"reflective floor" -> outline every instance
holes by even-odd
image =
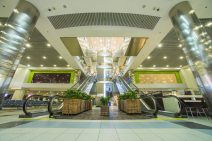
[[[176,118],[172,118],[161,116],[157,118],[152,119],[148,119],[124,120],[88,120],[66,119],[50,119],[46,116],[30,119],[17,119],[18,115],[15,115],[13,111],[13,114],[7,113],[7,116],[1,116],[5,114],[0,113],[0,141],[9,141],[13,140],[18,141],[212,141],[212,120],[208,120],[203,118],[194,118],[188,119]],[[6,118],[7,122],[1,122]]]

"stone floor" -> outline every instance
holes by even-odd
[[[126,114],[125,112],[119,111],[117,106],[112,106],[111,105],[110,110],[109,116],[101,116],[100,113],[100,107],[93,107],[93,109],[76,115],[63,115],[61,114],[55,115],[55,118],[60,119],[76,119],[93,120],[125,120],[142,119],[150,119],[151,117],[152,116],[141,114]]]
[[[159,116],[158,118],[147,119],[123,120],[99,120],[57,119],[50,119],[46,116],[28,119],[19,119],[18,115],[20,111],[15,111],[11,113],[6,113],[7,116],[3,116],[3,112],[1,110],[0,117],[0,141],[13,141],[11,140],[20,141],[212,141],[212,120],[208,120],[204,118],[192,118],[188,119],[178,118],[171,118],[163,116]],[[136,115],[127,115],[133,117]]]

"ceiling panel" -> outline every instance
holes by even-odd
[[[140,28],[149,29],[153,30],[156,25],[160,19],[160,17],[147,15],[138,14],[124,13],[112,13],[107,12],[109,13],[82,13],[66,14],[53,16],[49,16],[48,18],[52,25],[53,25],[55,29],[59,29],[71,27],[88,26],[123,26]]]
[[[153,67],[153,65],[156,65],[156,67],[167,67],[167,65],[170,67],[178,67],[188,65],[188,64],[185,58],[185,55],[182,49],[183,49],[183,44],[182,47],[178,47],[181,43],[176,34],[175,30],[174,29],[170,29],[172,30],[165,36],[161,42],[162,47],[157,46],[151,53],[149,56],[152,58],[148,59],[148,58],[141,64],[143,68],[144,67]],[[212,19],[202,19],[199,21],[203,24],[201,25],[206,25],[207,23],[212,21]],[[212,38],[212,28],[206,26],[205,28],[211,38]],[[167,59],[162,58],[166,55]],[[183,59],[179,59],[182,55]]]
[[[29,65],[32,67],[40,67],[42,64],[43,66],[44,67],[54,67],[55,65],[58,67],[66,67],[67,65],[66,61],[62,58],[61,58],[59,53],[51,46],[47,46],[48,42],[39,31],[35,28],[34,29],[30,35],[30,37],[26,44],[28,44],[31,46],[26,46],[26,49],[24,53],[21,61],[20,64],[25,65]],[[8,18],[0,18],[0,30],[3,30],[4,25],[7,19]],[[47,59],[44,59],[45,58]]]

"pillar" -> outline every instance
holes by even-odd
[[[203,94],[203,96],[208,106],[209,110],[209,114],[212,115],[212,45],[211,40],[204,27],[200,22],[197,17],[195,13],[195,12],[187,1],[184,1],[179,3],[170,10],[169,15],[176,31],[176,32],[184,45],[184,49],[182,50],[185,52],[187,61],[190,67],[197,82],[198,86],[200,90]]]
[[[39,13],[38,9],[35,7],[30,3],[26,1],[20,0],[16,7],[13,11],[4,27],[3,31],[1,31],[0,46],[0,61],[1,59],[0,66],[0,74],[4,76],[5,80],[4,81],[0,87],[0,110],[1,108],[2,102],[4,94],[6,93],[9,87],[10,83],[22,57],[22,55],[25,49],[24,46],[25,41],[27,41],[29,34],[33,29],[34,28],[40,14]]]

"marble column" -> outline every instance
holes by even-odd
[[[178,36],[184,45],[183,49],[186,55],[186,58],[189,65],[197,82],[199,89],[203,95],[209,109],[209,114],[212,115],[212,43],[211,38],[206,31],[204,27],[200,22],[193,9],[188,1],[184,1],[179,3],[172,8],[169,13],[171,20]]]
[[[0,43],[0,61],[1,59],[0,66],[0,74],[5,77],[4,81],[0,87],[0,109],[3,107],[1,107],[3,99],[5,93],[7,93],[10,83],[22,57],[22,55],[25,49],[24,44],[27,40],[29,37],[30,32],[32,32],[33,28],[34,28],[40,14],[37,8],[31,4],[32,3],[26,1],[20,0],[16,7],[13,11],[12,13],[5,24],[3,29],[0,34],[1,34]]]

